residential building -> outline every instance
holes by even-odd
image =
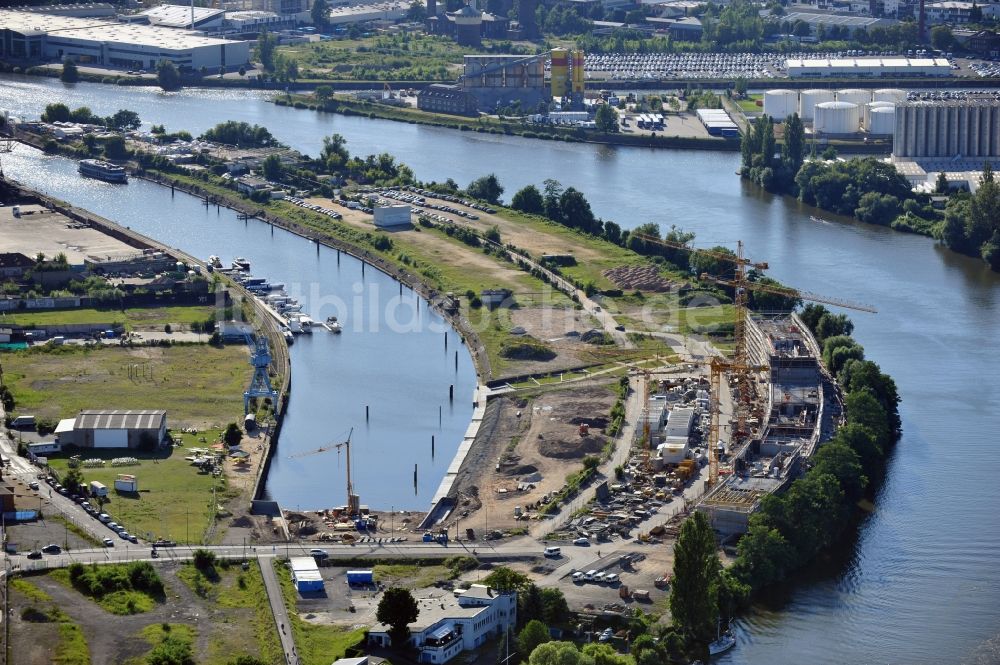
[[[419,614],[416,621],[408,625],[411,633],[409,642],[419,653],[418,662],[439,664],[448,662],[462,652],[477,648],[516,626],[517,592],[499,592],[482,584],[474,584],[456,599],[448,596],[423,599],[418,601]],[[384,647],[392,646],[388,632],[389,626],[378,624],[369,631],[369,642]]]

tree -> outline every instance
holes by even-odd
[[[545,613],[545,607],[541,590],[537,585],[531,583],[519,593],[519,599],[518,620],[523,625],[533,620],[544,619]],[[530,650],[524,653],[530,654]]]
[[[407,21],[414,22],[418,22],[422,23],[427,17],[427,12],[424,3],[415,0],[411,4],[407,11],[406,17]]]
[[[83,484],[84,480],[81,470],[77,467],[74,467],[67,470],[67,471],[63,478],[62,485],[71,493],[76,493]]]
[[[146,658],[147,665],[194,665],[195,661],[190,642],[181,638],[167,634],[158,645],[154,647]]]
[[[763,588],[782,580],[792,562],[793,553],[788,542],[778,529],[763,523],[751,516],[751,522],[746,534],[740,540],[737,547],[738,561],[734,569],[735,574],[753,585],[755,589]]]
[[[543,197],[537,187],[529,184],[514,194],[511,203],[511,207],[522,212],[530,214],[543,214],[545,210]]]
[[[481,177],[471,182],[466,190],[469,196],[475,198],[486,201],[492,204],[497,204],[504,190],[495,174],[491,173],[489,175]]]
[[[63,103],[56,102],[47,105],[41,116],[41,120],[48,123],[61,122],[65,122],[70,120],[71,114],[69,107]]]
[[[628,656],[623,654],[619,654],[610,644],[591,643],[583,646],[582,651],[583,655],[593,659],[594,665],[632,665],[632,659]],[[657,662],[659,663],[665,663],[665,659]]]
[[[314,94],[318,102],[325,102],[330,99],[333,95],[333,90],[331,86],[327,85],[319,85],[315,90]]]
[[[600,104],[595,114],[595,122],[597,130],[603,133],[617,133],[619,130],[619,124],[617,111],[608,104]]]
[[[64,82],[71,83],[79,81],[79,72],[76,63],[71,58],[67,57],[63,61],[61,74],[60,75],[60,80]]]
[[[200,548],[193,552],[193,561],[194,565],[198,570],[207,571],[215,566],[216,556],[212,551]]]
[[[566,624],[570,617],[570,611],[564,594],[559,588],[551,587],[546,587],[541,590],[541,597],[543,605],[543,616],[545,623],[550,626]]]
[[[720,565],[716,552],[716,541],[707,517],[701,512],[696,512],[683,523],[674,548],[674,576],[669,603],[674,626],[683,633],[690,636],[697,642],[706,644],[714,638],[718,616],[717,593],[718,573]]]
[[[377,607],[376,618],[380,623],[390,626],[388,633],[393,647],[399,650],[403,650],[409,638],[410,632],[408,625],[416,620],[419,614],[419,607],[409,590],[397,587],[391,587],[385,591]]]
[[[104,153],[107,158],[113,160],[122,160],[128,158],[129,153],[124,140],[121,136],[112,136],[104,140]]]
[[[227,425],[223,435],[223,439],[226,445],[230,447],[234,447],[240,445],[242,438],[242,432],[239,427],[235,422],[232,422]]]
[[[548,177],[543,184],[543,192],[544,212],[545,216],[554,221],[558,222],[562,222],[563,218],[560,206],[560,198],[563,191],[561,183],[557,180]]]
[[[935,189],[935,193],[942,194],[946,194],[949,192],[950,188],[947,176],[945,171],[940,171],[936,180]],[[937,27],[943,27],[942,25]]]
[[[538,646],[531,654],[528,660],[529,665],[594,665],[594,659],[580,652],[572,642],[547,642]]]
[[[310,16],[313,23],[318,29],[322,29],[326,27],[329,21],[330,11],[329,3],[325,0],[314,0],[310,12]]]
[[[134,111],[122,109],[118,111],[113,115],[108,117],[106,123],[109,128],[118,131],[133,131],[138,129],[141,125],[141,120],[139,115]]]
[[[801,167],[804,157],[805,141],[804,126],[798,114],[794,112],[785,122],[784,142],[782,148],[782,159],[792,178]]]
[[[561,218],[561,223],[573,228],[577,228],[586,232],[599,234],[600,230],[597,226],[597,219],[584,195],[573,187],[568,187],[559,198],[559,206]]]
[[[259,34],[257,45],[257,57],[263,66],[265,70],[269,72],[274,71],[275,58],[275,53],[278,43],[277,37],[271,34],[265,29]]]
[[[491,571],[489,575],[484,578],[483,583],[492,588],[500,592],[520,591],[527,588],[530,583],[530,579],[525,575],[504,566],[498,566]]]
[[[821,447],[814,456],[812,461],[815,473],[832,475],[838,480],[846,498],[849,502],[854,503],[861,499],[868,480],[864,474],[858,454],[846,444],[835,441],[831,441]]]
[[[541,644],[551,641],[549,630],[545,623],[536,619],[531,619],[520,632],[517,637],[517,641],[519,652],[523,655],[529,655]]]
[[[977,4],[974,0],[973,4],[970,10],[969,17],[969,23],[978,23],[982,22],[983,18],[983,13],[981,8]]]
[[[283,179],[284,167],[279,156],[275,154],[271,154],[262,162],[262,173],[265,179],[272,182],[279,182]]]
[[[955,40],[951,28],[946,25],[939,25],[933,27],[930,32],[931,45],[936,49],[944,51],[950,50],[955,45]]]
[[[167,91],[178,90],[181,86],[181,82],[180,75],[174,63],[168,60],[162,60],[157,67],[157,80],[159,85],[163,90]]]

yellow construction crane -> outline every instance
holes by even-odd
[[[711,360],[711,420],[709,448],[710,470],[709,485],[713,486],[718,481],[718,458],[716,449],[719,442],[721,382],[722,373],[728,373],[732,378],[737,390],[738,400],[736,406],[736,426],[731,429],[731,443],[750,434],[748,424],[752,408],[752,401],[755,390],[753,375],[769,368],[750,364],[747,353],[746,330],[749,313],[748,299],[750,290],[873,313],[877,310],[871,306],[791,288],[772,285],[750,280],[750,270],[760,271],[767,270],[769,266],[766,262],[755,262],[745,256],[742,241],[738,241],[736,254],[694,248],[688,245],[665,240],[644,234],[634,234],[635,238],[672,249],[705,255],[735,265],[734,276],[728,280],[702,273],[701,280],[733,288],[735,312],[734,331],[734,352],[732,360],[716,357]]]
[[[352,427],[346,440],[341,442],[330,444],[314,449],[294,454],[289,456],[290,459],[296,459],[330,451],[335,449],[339,453],[342,448],[346,449],[346,472],[347,494],[347,505],[349,514],[355,514],[359,508],[359,502],[358,497],[354,494],[351,476],[351,467],[350,446],[353,433],[353,427]]]

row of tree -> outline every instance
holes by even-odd
[[[759,511],[751,517],[749,528],[738,545],[738,558],[731,571],[737,579],[757,590],[785,579],[789,574],[811,562],[818,554],[836,543],[858,513],[857,503],[868,494],[883,476],[886,456],[902,430],[898,410],[899,397],[895,384],[874,362],[864,359],[863,349],[850,336],[853,327],[846,317],[833,315],[821,306],[811,305],[803,310],[802,318],[822,343],[824,361],[835,376],[845,395],[846,422],[829,442],[822,445],[810,462],[811,468],[782,495],[769,495],[762,500]]]
[[[803,124],[797,113],[792,115],[785,121],[782,148],[778,154],[773,122],[771,116],[763,115],[756,119],[744,134],[741,140],[741,174],[769,191],[780,192],[789,192],[794,191],[797,175],[802,167],[805,156],[805,136]]]
[[[981,182],[975,194],[959,193],[951,196],[945,210],[943,223],[939,226],[936,236],[948,247],[958,252],[972,256],[980,256],[994,271],[1000,271],[1000,185],[996,181],[991,165],[987,162],[984,168]]]
[[[59,102],[47,104],[41,116],[41,120],[48,123],[63,122],[71,122],[103,126],[114,131],[132,131],[138,129],[141,125],[141,120],[138,114],[134,111],[122,109],[109,116],[100,116],[93,113],[89,107],[84,106],[71,110],[66,104]]]

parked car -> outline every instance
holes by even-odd
[[[579,546],[586,546],[590,544],[589,538],[584,537],[580,537],[573,540],[573,544]]]
[[[325,550],[321,549],[311,549],[310,554],[313,558],[318,559],[325,559],[329,557],[329,553]]]
[[[118,531],[121,527],[115,522],[111,521],[113,522],[107,522],[107,526],[114,531]]]
[[[617,584],[620,580],[618,575],[614,573],[609,573],[605,575],[604,580],[605,583],[613,585],[613,584]]]
[[[119,531],[118,534],[121,539],[126,540],[130,540],[130,535],[127,531],[123,529],[123,530]]]
[[[39,488],[39,483],[36,481],[32,481],[30,482],[29,483],[29,488],[37,491]]]
[[[593,581],[598,573],[598,570],[589,570],[584,575],[584,581]]]
[[[27,554],[27,558],[30,559],[41,559],[42,557],[42,552],[38,550],[33,550]]]
[[[101,512],[97,517],[101,522],[106,524],[110,522],[111,521],[111,517],[109,514]]]
[[[128,540],[133,543],[138,543],[138,539],[136,535],[132,534],[128,534]]]
[[[58,545],[53,543],[46,546],[42,548],[41,552],[48,554],[57,554],[61,553],[61,547]]]
[[[104,537],[102,541],[104,546],[107,547],[113,547],[114,545],[114,541],[109,537]]]
[[[572,574],[572,581],[575,582],[582,582],[584,579],[584,573],[580,571],[577,571]]]

